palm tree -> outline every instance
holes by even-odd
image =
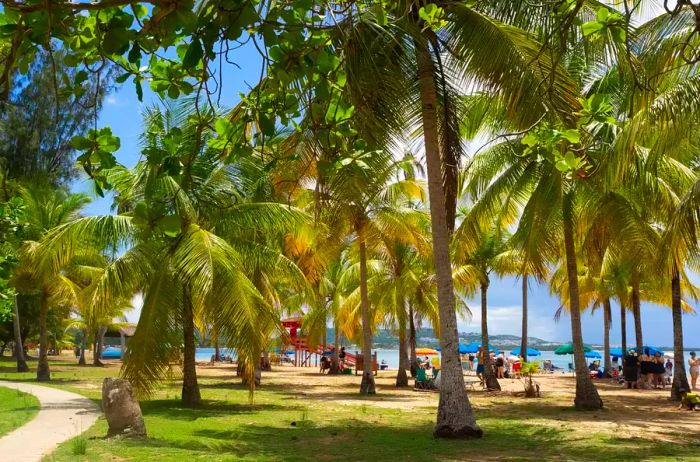
[[[21,293],[38,295],[40,307],[39,314],[39,358],[37,368],[37,381],[50,381],[50,371],[48,360],[47,316],[50,309],[71,298],[70,281],[62,272],[63,266],[54,265],[52,260],[46,256],[57,252],[39,240],[44,233],[56,226],[71,222],[79,217],[80,210],[89,201],[85,195],[69,194],[63,190],[37,185],[20,190],[25,206],[25,218],[27,224],[26,236],[36,240],[26,240],[18,252],[19,263],[12,281]]]
[[[481,324],[482,348],[486,352],[483,356],[484,360],[484,381],[488,390],[501,390],[500,385],[494,373],[489,354],[487,294],[491,282],[490,277],[492,273],[501,274],[508,272],[514,268],[515,263],[508,252],[508,246],[509,236],[507,232],[496,227],[492,227],[477,231],[473,228],[469,229],[470,237],[475,238],[479,244],[475,247],[469,245],[469,241],[460,239],[468,229],[466,225],[470,224],[471,220],[469,215],[454,233],[454,255],[455,269],[454,273],[455,285],[460,289],[468,293],[472,293],[478,289],[481,297]]]
[[[388,21],[380,27],[371,18],[366,21],[349,21],[339,26],[338,40],[344,53],[344,69],[348,77],[347,91],[349,100],[354,105],[358,131],[377,145],[394,140],[395,136],[384,136],[387,132],[400,138],[408,125],[421,133],[427,168],[435,268],[440,310],[442,361],[441,397],[435,431],[435,436],[464,437],[481,435],[472,413],[464,386],[458,351],[458,338],[449,244],[456,214],[457,177],[462,149],[459,134],[458,123],[461,106],[458,95],[468,92],[450,83],[482,83],[504,98],[511,110],[507,113],[520,129],[530,126],[550,108],[555,112],[568,113],[577,106],[572,83],[566,80],[547,91],[540,84],[554,67],[549,54],[525,32],[502,24],[477,9],[462,3],[439,5],[412,3],[387,10]],[[488,43],[499,43],[496,56]],[[435,34],[432,29],[444,23],[446,27]],[[557,68],[555,75],[564,76]]]
[[[372,328],[368,281],[367,255],[368,245],[373,242],[371,235],[375,226],[374,218],[391,209],[394,201],[400,197],[412,197],[423,192],[411,178],[402,179],[398,176],[402,169],[410,169],[412,160],[408,159],[394,161],[389,153],[377,151],[373,152],[356,152],[353,156],[337,161],[332,174],[327,178],[326,199],[333,213],[346,216],[354,232],[354,239],[358,249],[359,279],[359,305],[361,309],[362,331],[363,376],[359,392],[366,394],[375,394],[375,388],[371,354],[372,336]]]
[[[139,391],[149,393],[169,369],[175,355],[180,351],[184,352],[182,399],[184,405],[195,406],[200,400],[195,364],[194,318],[203,313],[230,347],[236,348],[240,361],[255,365],[265,342],[261,333],[274,324],[276,318],[269,305],[246,273],[247,263],[270,259],[279,260],[280,254],[262,244],[250,245],[250,233],[259,233],[271,239],[282,234],[304,218],[302,214],[280,204],[248,201],[243,193],[242,163],[224,166],[217,160],[219,153],[208,146],[207,141],[212,135],[208,125],[214,114],[191,112],[191,101],[177,105],[166,104],[164,110],[153,108],[145,112],[145,133],[142,138],[144,158],[131,170],[119,166],[109,172],[109,180],[116,190],[117,215],[91,217],[80,219],[54,229],[44,240],[44,245],[57,251],[44,255],[46,260],[64,261],[87,240],[126,250],[109,264],[95,284],[93,302],[102,308],[119,299],[127,299],[140,290],[144,295],[144,301],[136,333],[129,344],[121,373]],[[168,165],[149,161],[154,155]],[[252,377],[252,368],[246,372]]]
[[[375,252],[381,263],[378,273],[372,279],[370,290],[375,304],[386,311],[388,325],[397,329],[399,340],[399,368],[396,380],[396,387],[408,386],[408,377],[406,373],[411,367],[409,359],[410,354],[407,336],[410,322],[408,317],[415,316],[416,312],[428,317],[439,335],[436,307],[435,293],[431,288],[430,279],[432,275],[426,257],[429,246],[426,234],[427,228],[427,215],[421,211],[408,207],[386,209],[377,214],[373,222],[378,236]]]

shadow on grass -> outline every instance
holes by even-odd
[[[219,401],[217,400],[203,400],[200,405],[194,408],[190,408],[179,406],[179,402],[168,399],[162,400],[145,400],[140,403],[144,416],[151,416],[162,417],[171,420],[178,420],[193,421],[203,417],[207,418],[220,417],[230,417],[238,415],[252,415],[264,411],[301,411],[303,408],[299,406],[293,406],[287,405],[283,406],[275,404],[243,404]]]
[[[406,427],[397,422],[390,424],[382,424],[352,419],[343,419],[328,425],[317,425],[312,421],[287,427],[266,425],[232,425],[232,429],[194,429],[184,438],[173,440],[163,438],[128,442],[131,447],[140,448],[137,452],[145,455],[159,447],[185,451],[192,456],[212,460],[225,459],[229,457],[286,461],[316,460],[325,461],[369,460],[434,462],[448,460],[545,460],[549,459],[594,460],[603,457],[610,460],[641,460],[653,457],[681,457],[695,455],[700,446],[696,444],[683,446],[637,438],[625,438],[594,434],[585,439],[571,438],[566,430],[531,424],[523,420],[517,421],[484,419],[485,438],[474,440],[435,440],[432,436],[432,424],[426,422]]]

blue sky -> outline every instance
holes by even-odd
[[[138,102],[132,83],[127,82],[114,93],[107,97],[100,118],[100,126],[111,126],[113,131],[121,140],[121,147],[116,154],[119,162],[127,166],[133,166],[140,156],[138,141],[141,125],[140,114],[144,105],[154,104],[158,99],[146,89],[143,103]],[[494,334],[520,334],[520,314],[521,294],[520,281],[512,278],[492,281],[489,292],[489,333]],[[554,321],[554,314],[559,305],[558,301],[550,296],[548,286],[532,283],[530,294],[530,335],[553,341],[570,341],[570,318],[564,314],[558,323]],[[242,47],[231,55],[237,65],[224,65],[222,104],[229,107],[239,100],[239,93],[244,93],[257,82],[260,74],[260,59],[253,47]],[[644,304],[642,310],[645,343],[661,346],[672,346],[672,323],[670,309]],[[583,329],[585,342],[600,343],[603,337],[603,322],[601,312],[583,314]],[[684,320],[684,335],[686,347],[700,347],[700,321],[696,315],[685,315]],[[477,299],[468,301],[474,316],[459,321],[459,330],[465,332],[480,331],[479,305]],[[88,215],[110,214],[111,200],[108,196],[104,198],[95,198],[85,211]],[[613,305],[613,328],[611,334],[612,343],[619,343],[620,336],[619,319],[619,306]],[[73,190],[90,193],[92,189],[90,182],[84,179],[73,183]],[[633,343],[634,331],[632,317],[628,314],[628,343]],[[134,310],[129,316],[130,321],[138,320],[138,310]],[[694,307],[700,311],[700,306],[695,302]],[[694,282],[700,284],[700,278]]]

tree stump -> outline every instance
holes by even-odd
[[[124,436],[134,438],[146,437],[146,430],[141,411],[138,401],[135,397],[131,384],[126,380],[118,378],[105,378],[103,382],[102,391],[102,405],[109,428],[107,437],[120,436]]]

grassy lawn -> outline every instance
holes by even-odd
[[[87,452],[83,457],[73,456],[71,444],[65,444],[45,460],[54,461],[139,461],[143,460],[166,461],[199,460],[238,461],[368,461],[374,459],[385,461],[434,461],[507,459],[512,460],[597,460],[604,455],[611,460],[689,460],[697,455],[700,448],[698,444],[679,446],[673,443],[650,443],[642,440],[618,438],[613,435],[593,434],[583,440],[566,428],[557,429],[528,419],[503,417],[492,413],[479,413],[478,418],[485,431],[484,439],[469,441],[450,441],[434,440],[431,435],[434,412],[428,409],[407,412],[369,407],[304,407],[269,393],[261,392],[257,405],[252,410],[231,393],[231,400],[210,401],[199,410],[180,409],[173,401],[147,401],[143,406],[150,438],[145,441],[102,440],[107,424],[102,420],[88,433]]]
[[[434,405],[420,405],[411,409],[398,409],[376,405],[379,400],[393,400],[386,388],[382,396],[365,400],[359,399],[350,385],[323,399],[313,399],[315,383],[304,389],[270,382],[255,393],[255,405],[248,405],[248,392],[229,376],[212,377],[202,373],[200,382],[204,403],[198,409],[184,409],[179,406],[179,382],[168,382],[150,399],[141,402],[149,438],[135,441],[103,438],[107,430],[106,420],[102,419],[77,441],[69,441],[60,446],[46,461],[291,461],[425,461],[496,460],[700,460],[700,440],[686,433],[669,434],[666,439],[650,438],[650,430],[640,427],[639,434],[611,431],[615,423],[600,428],[598,420],[612,420],[615,410],[593,413],[577,412],[553,399],[526,400],[503,394],[489,399],[473,396],[479,423],[485,431],[481,440],[457,441],[434,440],[431,435],[435,417]],[[100,384],[103,377],[116,374],[117,368],[80,367],[58,363],[54,367],[52,386],[78,392],[97,400],[100,396]],[[0,369],[0,378],[18,375]],[[31,381],[32,373],[24,377]]]
[[[40,405],[36,397],[32,395],[16,390],[2,387],[0,383],[0,437],[23,425],[33,418],[38,413]]]

